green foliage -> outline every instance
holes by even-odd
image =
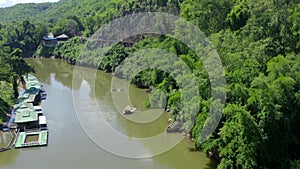
[[[12,104],[13,106],[14,97],[13,92],[14,94],[12,83],[7,82],[3,81],[1,81],[0,86],[0,123],[3,122],[6,116],[6,113],[9,109]]]
[[[238,0],[219,1],[209,0],[174,0],[170,1],[152,0],[131,0],[127,1],[113,0],[103,0],[99,1],[89,0],[62,0],[57,3],[18,5],[14,7],[0,10],[0,42],[1,47],[0,72],[0,78],[1,84],[14,83],[10,75],[16,76],[31,70],[18,56],[30,56],[34,53],[38,56],[50,56],[55,55],[63,58],[70,62],[94,67],[131,80],[137,86],[146,88],[151,87],[152,92],[147,104],[160,108],[169,109],[179,129],[184,130],[188,125],[178,125],[182,123],[195,124],[191,132],[197,149],[201,149],[207,153],[212,152],[222,160],[217,168],[299,168],[300,148],[300,114],[299,110],[300,104],[300,28],[300,5],[298,0],[258,0],[254,1]],[[140,35],[142,39],[131,47],[126,47],[120,43],[109,49],[105,47],[100,49],[93,46],[87,47],[96,50],[82,50],[84,45],[78,34],[88,38],[104,24],[116,18],[126,15],[145,11],[157,11],[166,12],[178,15],[195,24],[208,36],[218,53],[225,69],[226,79],[226,104],[221,121],[215,132],[211,134],[206,142],[200,142],[202,129],[210,125],[215,119],[209,119],[210,107],[221,103],[212,99],[210,81],[206,68],[205,62],[199,59],[191,49],[181,42],[171,37],[158,35]],[[40,45],[41,38],[51,31],[56,35],[64,33],[73,38],[63,43],[59,43],[55,48],[46,48]],[[198,86],[199,98],[191,97],[189,102],[190,107],[183,109],[181,103],[186,96],[180,87],[184,85],[188,86],[186,91],[193,93],[193,87]],[[171,64],[169,60],[157,57],[166,55],[145,50],[149,48],[153,49],[160,48],[181,59]],[[6,93],[0,96],[0,108],[8,106],[12,97]],[[175,37],[184,33],[188,35],[190,30],[179,29],[182,25],[179,21],[174,32]],[[196,35],[184,37],[188,42],[193,42]],[[196,84],[190,82],[192,78],[188,73],[194,73]],[[174,68],[188,68],[189,72],[181,72]],[[139,65],[144,65],[143,69],[134,69]],[[201,57],[205,58],[207,53],[203,52]],[[193,107],[200,107],[198,113]],[[174,70],[169,73],[164,70]],[[199,115],[194,118],[193,113]],[[177,77],[180,73],[184,75]]]
[[[226,18],[234,4],[231,0],[227,1],[201,0],[184,0],[181,6],[181,11],[180,15],[184,18],[190,21],[191,21],[198,26],[203,31],[207,34],[209,34],[217,32],[227,27],[225,22]]]
[[[24,61],[21,56],[24,56],[32,52],[28,50],[34,50],[35,41],[40,32],[41,31],[34,31],[36,30],[35,26],[31,24],[27,21],[21,23],[13,26],[1,26],[0,29],[1,34],[0,43],[0,122],[3,121],[10,106],[14,104],[14,100],[18,95],[18,83],[17,83],[19,76],[25,74],[29,72],[34,71],[33,68]]]
[[[211,139],[204,144],[204,151],[210,151],[208,150],[218,149],[220,157],[222,157],[222,160],[218,167],[219,168],[241,168],[246,169],[259,167],[256,161],[257,153],[257,147],[259,140],[260,130],[254,119],[250,114],[250,112],[247,112],[245,108],[239,105],[233,104],[228,104],[225,109],[224,113],[226,120],[223,125],[218,134],[220,138]]]
[[[80,37],[75,37],[70,39],[65,42],[61,42],[57,44],[52,54],[56,56],[61,57],[65,59],[71,63],[76,63],[76,59],[80,56],[80,53],[83,47],[82,41],[81,41]]]
[[[80,32],[84,30],[83,26],[80,20],[75,16],[72,16],[67,19],[60,20],[55,26],[56,27],[52,28],[52,31],[54,34],[55,35],[65,34],[69,36],[69,37],[73,37],[80,34]]]
[[[46,28],[42,26],[36,27],[33,23],[32,25],[29,21],[25,21],[21,23],[16,25],[12,25],[5,28],[3,29],[6,31],[5,38],[3,41],[3,46],[5,47],[9,47],[11,51],[11,52],[16,51],[18,50],[18,54],[25,57],[29,57],[33,55],[34,52],[38,46],[41,40],[43,35],[47,32]]]
[[[291,169],[296,169],[300,168],[300,161],[299,160],[295,160],[290,162],[291,164]]]
[[[53,53],[54,49],[49,47],[46,47],[41,44],[37,47],[35,54],[32,56],[37,57],[49,57],[53,55]]]
[[[297,107],[299,107],[299,49],[294,45],[298,44],[298,33],[289,32],[290,28],[296,28],[293,23],[297,22],[296,16],[298,12],[295,11],[298,5],[291,1],[288,3],[281,1],[259,1],[256,3],[242,1],[236,3],[227,16],[228,25],[231,30],[225,29],[211,35],[210,37],[218,51],[226,70],[227,90],[227,105],[224,111],[224,116],[216,132],[204,143],[196,142],[195,144],[196,148],[202,149],[206,152],[213,152],[221,157],[221,162],[218,168],[288,168],[290,159],[299,160],[299,141],[299,124],[296,123],[299,119]],[[199,138],[207,116],[207,111],[200,110],[199,114],[192,133],[195,140]],[[289,16],[294,19],[287,20],[283,16]],[[203,109],[210,107],[202,105]],[[290,54],[287,52],[292,52],[297,54]],[[293,163],[294,167],[298,165]]]
[[[43,3],[35,4],[32,3],[28,4],[19,4],[12,7],[4,8],[2,8],[0,9],[1,13],[0,17],[0,21],[4,23],[11,22],[18,22],[26,20],[32,19],[37,15],[44,11],[45,11],[51,7],[53,5],[50,3]]]
[[[233,8],[229,14],[228,13],[227,20],[228,24],[231,30],[238,30],[244,26],[246,25],[248,18],[249,20],[250,15],[250,11],[248,6],[247,5],[246,1],[242,1],[235,6]]]
[[[105,54],[102,58],[101,62],[99,62],[99,69],[104,70],[108,72],[114,72],[116,67],[125,59],[128,55],[127,51],[126,51],[124,46],[120,45],[115,45],[107,52]]]

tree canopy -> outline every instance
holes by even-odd
[[[158,0],[131,0],[127,1],[113,0],[62,0],[56,3],[34,4],[26,4],[8,8],[0,9],[0,41],[1,48],[0,53],[0,82],[13,84],[10,76],[25,73],[31,70],[19,56],[27,57],[33,55],[46,57],[55,56],[63,58],[70,62],[88,66],[111,72],[115,72],[119,65],[130,56],[138,51],[150,48],[159,48],[174,54],[184,62],[195,76],[199,94],[196,99],[199,104],[199,111],[195,112],[198,117],[192,118],[188,111],[181,111],[181,99],[183,94],[171,73],[166,72],[152,68],[138,72],[131,78],[132,69],[124,70],[123,77],[140,87],[154,87],[155,89],[147,103],[157,99],[165,103],[157,105],[169,110],[175,122],[185,120],[191,124],[195,119],[191,133],[197,149],[220,157],[219,169],[235,168],[283,168],[299,168],[300,148],[300,109],[300,3],[296,0],[258,0],[254,1],[238,0],[170,0],[166,1]],[[204,64],[188,46],[174,38],[169,36],[146,34],[128,38],[139,39],[133,44],[125,45],[121,42],[105,52],[99,50],[92,53],[84,53],[86,57],[80,57],[88,39],[104,24],[112,20],[126,15],[145,11],[167,12],[181,17],[191,22],[202,30],[208,37],[217,51],[223,64],[226,77],[226,102],[221,121],[216,129],[205,142],[201,142],[200,133],[207,123],[207,119],[211,105],[220,103],[214,101],[210,93],[212,92],[209,76]],[[41,45],[41,38],[51,31],[56,36],[65,32],[70,38],[67,42],[60,43],[53,48],[48,48]],[[154,65],[159,64],[166,68],[180,66],[179,62],[169,65],[159,59],[150,61]],[[5,105],[10,104],[13,97],[7,94],[0,94],[0,104]],[[181,78],[182,83],[191,77],[186,75]],[[185,130],[184,126],[174,125],[180,131]],[[194,41],[193,37],[185,37],[188,41]],[[149,57],[145,59],[154,59]]]

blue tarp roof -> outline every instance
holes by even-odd
[[[47,37],[42,38],[45,40],[57,40],[57,38]]]

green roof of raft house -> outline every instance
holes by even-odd
[[[38,122],[39,116],[41,112],[35,110],[35,107],[39,105],[40,102],[46,94],[43,92],[45,92],[41,84],[36,77],[30,74],[26,74],[28,75],[22,75],[21,79],[24,84],[25,82],[25,89],[24,93],[19,96],[16,101],[16,104],[14,105],[15,123],[19,124],[22,123]]]
[[[26,87],[26,89],[30,89],[32,87],[37,89],[40,90],[42,89],[42,87],[40,83],[36,77],[30,74],[26,74],[28,75],[22,75],[22,79],[25,83]]]
[[[15,123],[21,123],[34,122],[38,121],[38,112],[36,111],[35,110],[32,103],[23,103],[16,106],[14,110],[15,116]]]
[[[37,89],[33,87],[32,87],[28,89],[22,94],[22,95],[17,98],[16,103],[17,104],[24,102],[28,103],[32,103],[34,102],[36,97],[39,93],[40,91]]]

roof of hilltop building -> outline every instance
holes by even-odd
[[[37,121],[38,119],[38,114],[34,109],[32,104],[30,103],[24,103],[16,105],[15,106],[14,112],[15,114],[15,123],[21,123]]]
[[[54,34],[51,32],[49,32],[47,36],[50,38],[54,38]]]
[[[57,38],[49,37],[43,37],[43,40],[47,40],[45,41],[49,40],[49,41],[53,40],[57,40]]]
[[[56,37],[58,39],[65,39],[69,38],[67,35],[63,34]]]

